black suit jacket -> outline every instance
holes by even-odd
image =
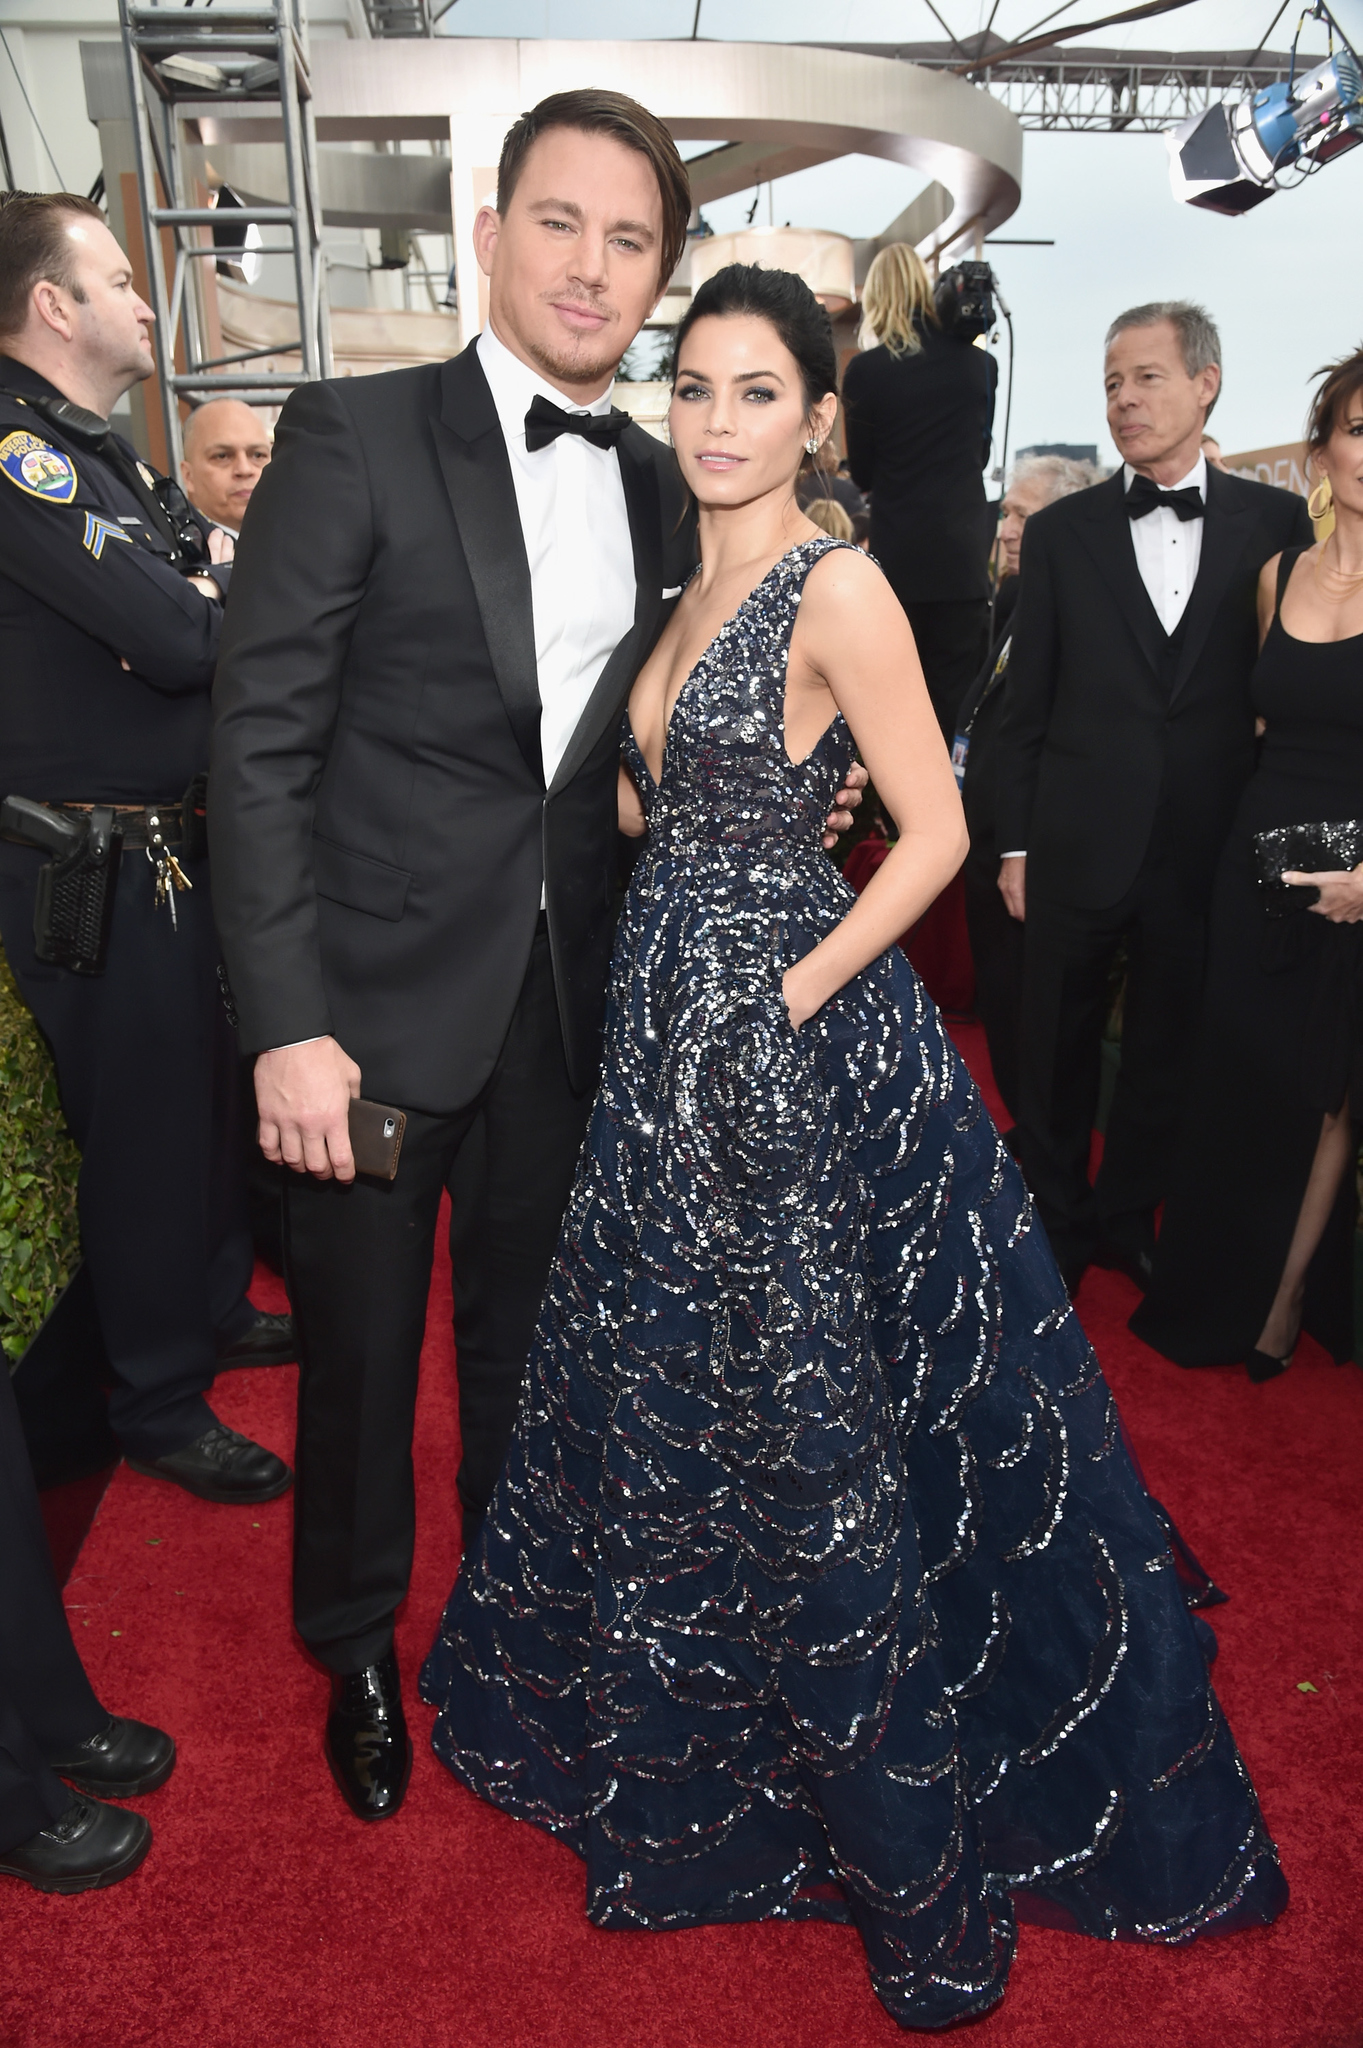
[[[985,496],[982,471],[988,459],[997,373],[993,357],[926,324],[919,352],[897,356],[882,345],[852,358],[844,371],[842,395],[849,470],[858,486],[870,493],[870,545],[902,603],[982,600],[989,595],[987,563],[993,515]]]
[[[1243,784],[1253,768],[1254,742],[1249,680],[1257,655],[1256,586],[1261,565],[1279,550],[1312,538],[1304,500],[1283,491],[1210,468],[1199,571],[1172,650],[1137,568],[1121,469],[1101,485],[1057,501],[1027,520],[999,750],[996,826],[999,851],[1026,850],[1029,885],[1077,907],[1104,908],[1118,901],[1135,882],[1157,818],[1171,833],[1189,899],[1203,903]]]
[[[580,1092],[594,1081],[613,923],[618,726],[628,691],[694,561],[694,530],[671,452],[632,425],[618,444],[638,584],[634,625],[609,659],[549,789],[544,788],[530,577],[507,452],[487,382],[472,347],[442,365],[304,386],[289,399],[241,537],[217,676],[209,809],[215,907],[247,1051],[331,1033],[361,1066],[366,1095],[439,1114],[468,1102],[492,1072],[523,980],[543,888],[570,1079]]]
[[[956,720],[957,732],[968,734],[969,740],[961,792],[969,839],[967,868],[993,886],[997,878],[998,849],[995,832],[998,780],[998,752],[999,732],[1007,690],[1013,621],[1021,578],[1007,575],[999,586],[994,608],[993,629],[989,654],[977,678],[961,704]]]

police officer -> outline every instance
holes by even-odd
[[[152,375],[151,312],[134,290],[131,268],[96,207],[75,195],[8,194],[0,205],[0,795],[45,808],[8,805],[0,830],[0,936],[20,989],[52,1046],[66,1119],[82,1153],[79,1199],[82,1246],[114,1375],[109,1419],[130,1464],[210,1500],[253,1505],[285,1492],[292,1474],[278,1456],[217,1422],[204,1393],[223,1365],[274,1363],[294,1355],[288,1318],[261,1316],[245,1295],[251,1267],[233,1111],[235,1048],[221,989],[196,779],[206,769],[210,694],[228,572],[176,488],[159,479],[108,426],[107,415],[126,389]],[[79,877],[57,889],[52,836],[83,837]],[[99,874],[106,876],[107,929],[99,916]]]

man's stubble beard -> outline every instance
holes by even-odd
[[[621,344],[617,334],[613,334],[611,340],[603,345],[599,354],[587,354],[593,342],[584,335],[576,345],[557,348],[532,336],[523,337],[526,350],[548,381],[560,383],[589,383],[613,378],[630,343]]]

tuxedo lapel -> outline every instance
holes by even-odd
[[[1200,655],[1227,586],[1254,528],[1251,507],[1241,498],[1234,479],[1208,465],[1206,510],[1198,572],[1185,613],[1182,645],[1174,676],[1173,691],[1175,695],[1188,679]]]
[[[1125,502],[1124,473],[1120,468],[1113,477],[1083,494],[1089,522],[1084,533],[1104,579],[1140,649],[1157,678],[1161,671],[1166,641],[1163,627],[1147,592],[1137,564]]]
[[[660,495],[652,454],[641,428],[628,428],[618,444],[618,457],[631,536],[636,584],[634,623],[609,656],[570,740],[548,791],[552,797],[572,780],[609,725],[619,718],[637,671],[655,638],[662,606],[662,548]]]
[[[436,449],[473,585],[495,678],[520,750],[537,780],[542,782],[541,725],[531,579],[509,458],[488,384],[478,360],[474,343],[442,366],[440,412],[431,420]]]

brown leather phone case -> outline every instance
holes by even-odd
[[[405,1113],[394,1107],[356,1097],[350,1102],[348,1122],[350,1138],[357,1172],[391,1182],[395,1179],[407,1121]]]

